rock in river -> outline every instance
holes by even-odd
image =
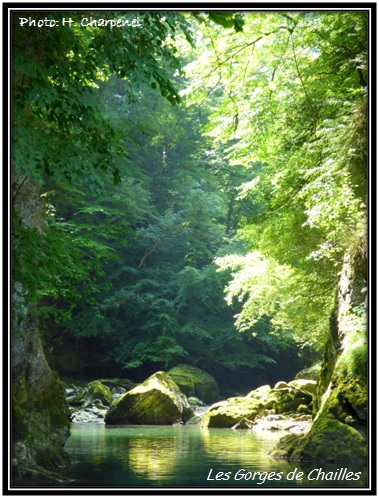
[[[189,404],[187,398],[179,389],[173,380],[164,372],[157,372],[140,384],[113,402],[105,418],[105,423],[111,425],[129,425],[133,424],[150,425],[169,425],[174,423],[183,417],[187,419],[192,416],[193,410]]]
[[[212,403],[219,400],[219,387],[214,378],[206,372],[192,365],[179,364],[167,372],[168,374],[174,381],[185,395],[189,397],[196,397],[206,403]]]
[[[237,424],[243,419],[250,419],[256,415],[259,410],[263,408],[262,404],[257,400],[253,398],[243,397],[238,397],[234,398],[230,398],[226,401],[219,402],[211,406],[206,412],[201,421],[201,427],[206,428],[216,427],[221,428],[230,428]]]

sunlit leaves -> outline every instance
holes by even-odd
[[[231,271],[232,278],[227,289],[227,299],[230,304],[237,299],[242,303],[242,310],[235,322],[241,330],[247,330],[266,312],[278,326],[286,327],[305,342],[315,333],[322,337],[325,332],[344,252],[365,230],[367,157],[366,98],[367,71],[366,14],[362,12],[311,12],[286,13],[244,13],[244,31],[225,38],[216,28],[203,34],[195,60],[185,68],[191,83],[183,93],[189,105],[201,105],[211,114],[203,129],[217,147],[225,147],[229,164],[244,166],[251,176],[236,189],[236,206],[250,201],[250,216],[240,217],[239,237],[248,242],[251,250],[244,256],[226,256],[217,261],[222,269]],[[254,166],[261,164],[258,172]]]
[[[216,262],[222,270],[228,269],[232,271],[233,278],[227,287],[227,301],[230,306],[236,297],[242,304],[242,312],[237,317],[236,324],[241,331],[248,330],[264,315],[275,316],[277,321],[280,314],[279,307],[283,306],[281,296],[278,292],[279,287],[283,290],[286,281],[291,279],[292,272],[290,267],[279,265],[273,260],[266,259],[259,252],[252,252],[245,256],[230,255],[222,258],[218,258]],[[288,325],[282,317],[281,325]]]
[[[305,272],[295,270],[288,265],[280,265],[273,258],[264,257],[261,253],[254,251],[245,256],[237,255],[229,255],[215,260],[220,270],[230,272],[231,278],[226,290],[226,300],[229,305],[240,303],[241,311],[235,316],[237,328],[242,332],[247,331],[255,335],[255,325],[265,317],[269,315],[272,328],[270,334],[273,338],[276,335],[284,341],[286,336],[293,337],[302,345],[311,345],[318,350],[328,331],[329,317],[319,311],[332,305],[333,299],[331,295],[324,290],[325,281],[315,275],[309,275]],[[305,314],[304,305],[307,310]]]

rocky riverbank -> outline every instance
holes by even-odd
[[[311,415],[313,394],[316,386],[316,381],[307,379],[298,379],[288,383],[279,382],[272,388],[266,385],[252,391],[245,396],[229,398],[209,405],[195,396],[186,396],[169,375],[164,372],[158,372],[137,386],[126,379],[99,379],[83,385],[70,384],[66,385],[67,400],[70,408],[70,419],[72,423],[100,423],[124,425],[164,425],[177,423],[186,424],[198,424],[203,428],[214,427],[251,430],[282,430],[297,434],[304,434],[310,426],[312,419]]]

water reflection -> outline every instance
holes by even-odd
[[[202,487],[217,486],[257,486],[261,487],[284,486],[306,487],[333,486],[355,487],[365,485],[367,476],[366,469],[359,468],[350,463],[352,471],[362,471],[362,476],[359,481],[343,482],[307,481],[306,475],[314,468],[283,460],[270,459],[266,455],[284,433],[279,432],[237,431],[227,429],[201,429],[195,426],[168,426],[164,427],[150,426],[108,426],[96,424],[77,425],[72,425],[72,434],[67,443],[66,449],[77,463],[72,466],[69,477],[76,479],[74,486],[92,486],[96,487],[113,486],[125,487],[136,486],[198,486]],[[248,472],[282,472],[283,478],[279,481],[270,481],[260,482],[259,478],[237,481],[232,478],[239,469],[244,469]],[[229,482],[219,482],[206,480],[211,468],[214,474],[219,471],[227,471],[231,473]],[[285,476],[296,468],[304,473],[305,479],[289,482]],[[329,465],[323,469],[329,471],[336,470],[334,465]]]
[[[201,429],[201,437],[204,451],[222,462],[245,464],[251,463],[251,459],[253,454],[261,453],[261,448],[262,438],[250,431],[221,431],[213,429]],[[274,445],[279,438],[278,434],[271,438],[271,434],[268,432],[264,439],[266,447],[269,440],[272,439]]]
[[[106,427],[108,452],[117,456],[118,463],[125,471],[133,473],[145,479],[156,481],[161,481],[175,473],[175,468],[182,458],[186,456],[191,450],[191,438],[186,437],[180,426],[176,428],[168,427],[144,426],[143,428],[139,427],[115,427]]]
[[[129,453],[124,461],[129,468],[136,473],[143,476],[148,479],[153,480],[159,480],[172,474],[177,459],[178,443],[175,437],[170,438],[146,439],[142,438],[131,440],[129,444]]]
[[[85,433],[75,430],[76,426],[73,426],[75,429],[71,431],[71,435],[69,439],[69,443],[75,445],[76,453],[79,454],[86,454],[94,465],[102,463],[106,454],[106,449],[107,443],[104,424],[88,424],[86,427]],[[82,436],[85,434],[85,437]]]

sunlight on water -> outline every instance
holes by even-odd
[[[271,459],[266,456],[279,439],[287,433],[276,431],[252,431],[224,429],[201,429],[197,426],[106,426],[102,424],[72,424],[71,435],[66,445],[66,451],[71,455],[73,462],[68,474],[74,480],[71,487],[106,487],[110,486],[127,487],[238,487],[319,486],[365,486],[366,470],[349,465],[349,470],[363,472],[359,480],[346,482],[324,481],[302,479],[289,481],[285,477],[296,468],[298,472],[304,472],[304,476],[316,466],[305,467],[296,462],[290,462],[283,460]],[[323,470],[334,471],[340,467],[333,465],[323,466]],[[247,476],[239,479],[235,478],[236,473],[242,470],[239,475]],[[216,479],[218,472],[220,478]]]

